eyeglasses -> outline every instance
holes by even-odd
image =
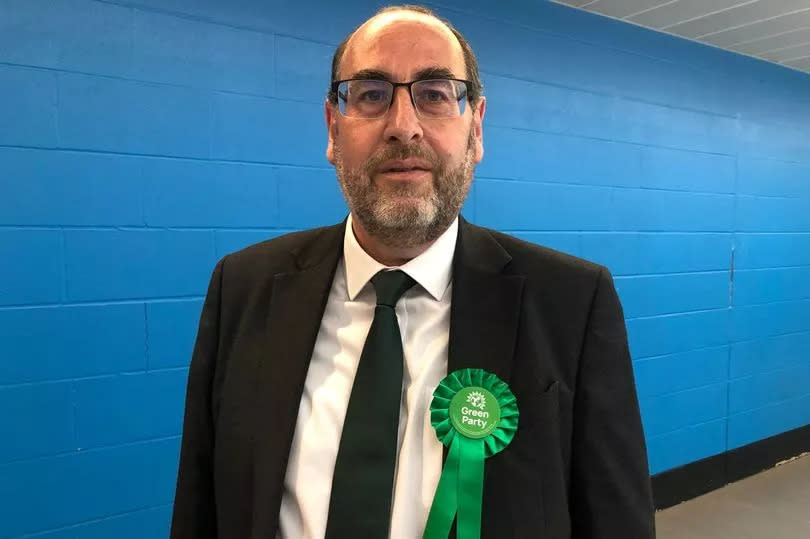
[[[395,83],[380,79],[353,79],[332,82],[332,95],[336,97],[340,112],[343,116],[355,118],[374,119],[382,117],[387,113],[393,100],[394,90],[400,86],[408,87],[413,106],[420,117],[429,118],[451,118],[463,115],[471,82],[458,79],[429,79],[400,83]]]

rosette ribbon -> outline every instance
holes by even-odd
[[[450,374],[440,382],[434,393],[430,408],[431,422],[439,439],[449,450],[439,481],[429,514],[423,539],[446,539],[456,518],[458,539],[479,539],[481,531],[482,499],[484,474],[484,460],[496,454],[509,445],[517,430],[519,413],[516,399],[507,384],[493,374],[481,369],[461,369]]]

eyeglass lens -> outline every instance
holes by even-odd
[[[341,83],[338,87],[338,96],[342,114],[349,117],[377,118],[385,115],[391,103],[394,87],[390,82],[382,80],[352,80]],[[463,82],[443,79],[416,81],[411,88],[412,98],[417,111],[422,116],[434,118],[459,116],[463,114],[466,101],[466,86]]]

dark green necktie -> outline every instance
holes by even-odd
[[[416,283],[404,271],[379,271],[371,280],[377,295],[377,303],[373,320],[361,354],[350,397],[339,447],[332,485],[326,534],[327,539],[385,539],[389,533],[403,375],[403,349],[395,308],[397,300]]]

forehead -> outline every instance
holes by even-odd
[[[371,69],[389,73],[397,80],[409,80],[416,72],[429,67],[442,67],[451,71],[456,78],[467,78],[463,54],[460,44],[452,32],[438,20],[425,14],[403,11],[397,11],[382,14],[372,18],[360,27],[349,40],[341,62],[339,78],[349,78],[361,70]]]

